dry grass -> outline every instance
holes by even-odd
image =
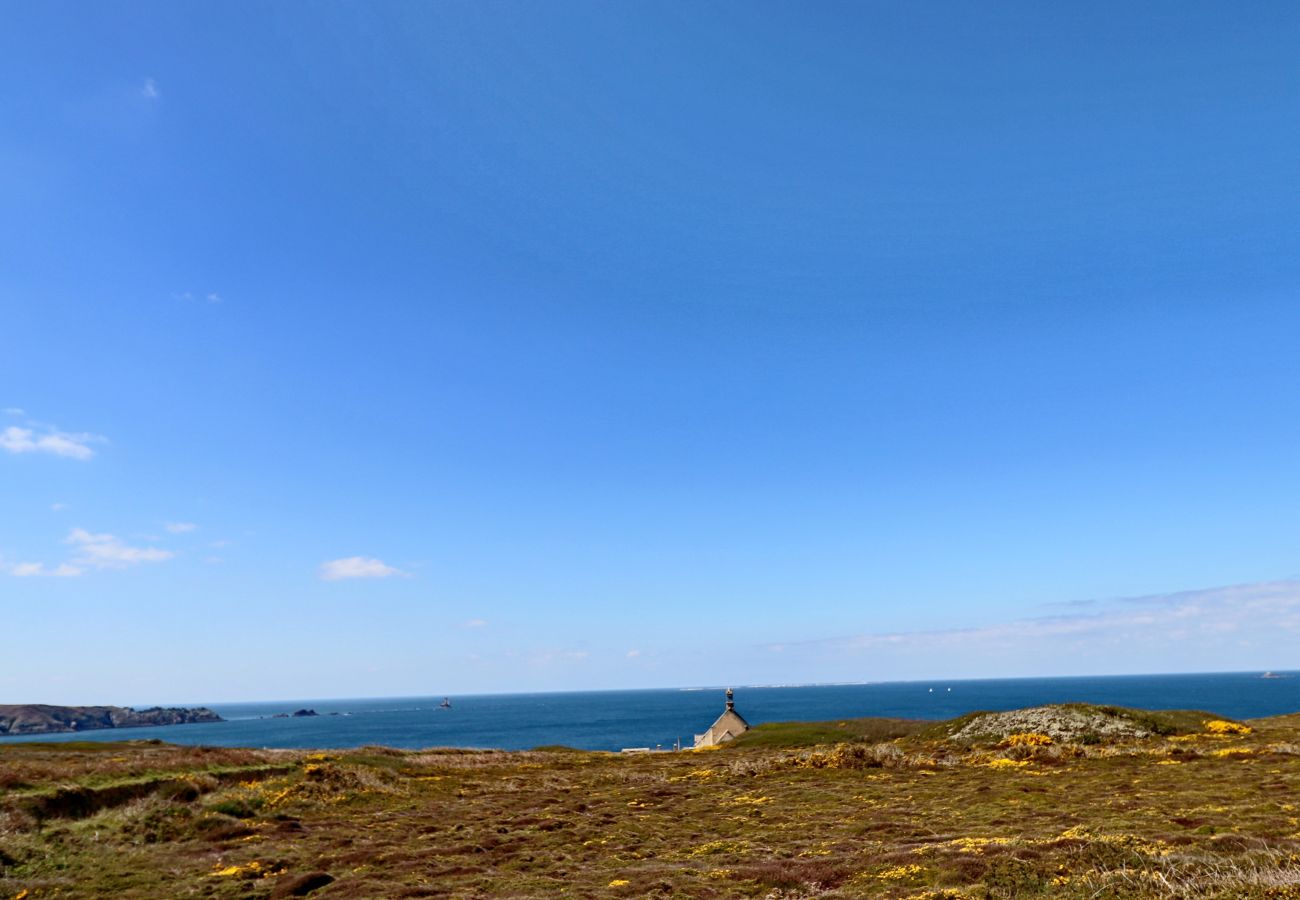
[[[332,753],[213,751],[134,744],[95,745],[92,750],[37,744],[0,746],[0,773],[22,773],[0,797],[0,900],[54,897],[268,897],[314,883],[310,897],[566,897],[951,898],[959,897],[1300,898],[1300,717],[1252,722],[1253,733],[1164,735],[1086,744],[1022,739],[975,746],[921,733],[890,740],[855,740],[811,746],[738,746],[710,752],[625,756],[567,751],[512,753],[435,750],[409,753],[378,748]],[[42,818],[26,813],[34,799],[74,789],[109,792],[125,784],[133,788],[101,806]],[[835,723],[805,731],[816,741],[844,733]]]
[[[183,747],[150,740],[117,742],[9,743],[0,746],[0,790],[12,791],[43,788],[55,783],[89,786],[134,777],[146,777],[159,771],[194,770],[237,767],[272,762],[285,755],[283,751],[258,751],[235,748]]]

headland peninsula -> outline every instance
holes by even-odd
[[[219,715],[207,708],[168,708],[156,707],[140,710],[127,707],[109,706],[57,706],[41,704],[0,705],[0,736],[17,735],[34,735],[106,729],[217,722],[224,721]]]
[[[0,744],[0,898],[193,896],[241,898],[476,897],[907,898],[1287,898],[1300,896],[1300,714],[1237,722],[1201,711],[1151,711],[1073,704],[964,716],[944,722],[869,719],[761,724],[710,750],[625,754],[547,747],[515,752],[370,747],[344,751],[264,750],[177,746],[154,741]]]

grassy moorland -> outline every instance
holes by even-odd
[[[148,742],[0,745],[0,900],[58,897],[759,897],[763,898],[854,897],[1300,898],[1300,715],[1232,724],[1206,713],[1145,713],[1098,707],[1054,707],[1014,714],[970,716],[944,723],[857,720],[760,726],[724,750],[623,756],[556,749],[530,752],[400,751],[378,748],[326,753],[186,748]]]

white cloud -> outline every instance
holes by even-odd
[[[80,528],[74,528],[64,542],[76,546],[76,555],[71,561],[76,565],[102,569],[119,569],[146,562],[159,562],[172,558],[175,554],[171,551],[151,547],[145,548],[129,546],[112,534],[94,534]]]
[[[61,502],[55,502],[50,505],[51,511],[58,512],[68,509],[68,504]]]
[[[130,546],[112,534],[95,534],[81,528],[73,528],[63,542],[73,547],[71,558],[67,561],[51,567],[43,563],[25,562],[6,566],[0,560],[0,571],[18,577],[75,577],[84,574],[87,570],[122,569],[142,563],[165,561],[176,555],[171,551],[153,547],[140,547]]]
[[[631,649],[626,654],[626,658],[631,659],[637,658],[642,655],[640,649]]]
[[[208,292],[206,295],[207,302],[215,304],[223,302],[223,298],[216,292]]]
[[[4,414],[12,416],[24,416],[25,412],[23,409],[15,407],[7,407],[1,410]]]
[[[474,618],[462,623],[462,628],[482,628],[487,627],[488,623],[486,620],[479,618]]]
[[[405,573],[374,558],[356,556],[329,561],[320,566],[320,579],[329,581],[362,578],[384,578]]]
[[[152,78],[147,77],[141,90],[141,96],[149,100],[156,100],[161,97],[161,93],[158,87],[156,80]]]
[[[65,563],[53,568],[48,568],[42,563],[19,563],[10,568],[10,574],[17,577],[75,577],[83,574],[83,570],[73,565]]]
[[[186,522],[168,522],[163,525],[166,531],[173,534],[179,534],[191,532],[197,529],[198,526],[194,523]]]
[[[0,431],[0,448],[14,454],[31,453],[47,453],[58,456],[82,460],[90,459],[95,453],[89,444],[104,441],[102,437],[84,433],[70,433],[46,426],[42,427],[28,427],[10,426]]]

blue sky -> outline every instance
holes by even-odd
[[[1300,9],[1293,4],[686,4],[641,3],[105,4],[9,4],[0,41],[0,499],[0,698],[12,702],[160,702],[586,688],[1292,667],[1300,622],[1300,303]]]

